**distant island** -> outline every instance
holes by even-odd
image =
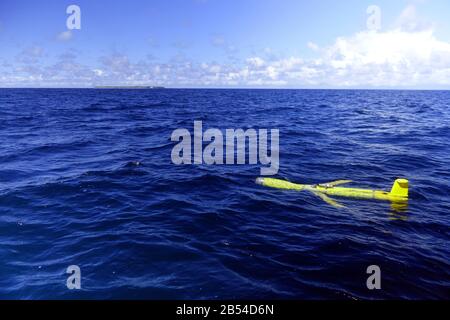
[[[137,89],[141,90],[146,89],[165,89],[165,87],[157,86],[96,86],[93,88],[98,89]]]

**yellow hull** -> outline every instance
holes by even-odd
[[[354,188],[337,187],[337,185],[350,183],[352,181],[346,180],[340,180],[324,184],[308,185],[297,184],[282,180],[270,178],[258,178],[257,183],[264,186],[278,189],[300,191],[309,191],[321,196],[322,199],[333,205],[340,206],[326,196],[330,196],[343,197],[361,199],[372,199],[388,201],[395,203],[399,203],[408,201],[408,191],[409,185],[408,180],[404,179],[399,179],[395,181],[391,191],[390,192],[379,190],[373,190]]]
[[[316,190],[331,196],[347,197],[351,198],[370,199],[383,200],[395,202],[398,201],[404,201],[408,199],[406,198],[400,197],[392,195],[388,192],[379,190],[369,190],[353,188],[339,188],[337,187],[329,189],[320,187],[317,187]]]

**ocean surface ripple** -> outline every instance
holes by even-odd
[[[450,299],[449,227],[450,196],[450,92],[437,91],[241,90],[112,90],[0,89],[0,298],[39,299],[235,299],[239,298],[260,299]],[[389,189],[396,177],[408,177],[411,186],[409,206],[400,211],[385,202],[338,199],[346,208],[334,208],[311,194],[266,189],[253,183],[260,171],[260,165],[218,166],[176,166],[171,163],[171,132],[179,127],[193,131],[194,120],[202,120],[205,128],[275,128],[280,130],[280,178],[309,184],[344,179],[355,180],[361,188]],[[382,272],[382,290],[369,291],[366,286],[366,267],[379,264]],[[71,265],[79,265],[82,272],[82,290],[68,290],[66,268]]]

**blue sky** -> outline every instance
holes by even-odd
[[[88,0],[56,1],[0,0],[0,87],[88,87],[98,85],[160,85],[172,87],[344,88],[447,88],[450,83],[450,2],[445,0],[409,1],[320,0],[316,1],[286,0],[132,0],[124,1]],[[66,8],[73,4],[81,8],[81,30],[68,30]],[[370,5],[378,5],[381,15],[381,29],[368,31],[367,20],[370,15],[366,11]]]

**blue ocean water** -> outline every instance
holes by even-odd
[[[450,298],[449,226],[450,196],[450,92],[434,91],[238,90],[112,90],[0,89],[0,298],[41,299],[120,299],[265,299],[437,299]],[[171,132],[179,127],[193,131],[194,120],[202,120],[205,128],[275,128],[280,130],[280,170],[277,177],[300,183],[316,183],[351,178],[357,187],[389,189],[396,177],[409,178],[411,187],[409,206],[398,211],[387,202],[339,199],[346,209],[334,208],[312,194],[268,189],[254,184],[260,165],[220,166],[176,166],[171,163]],[[66,268],[70,265],[81,266],[82,291],[71,291],[66,288]],[[371,291],[366,288],[366,267],[378,264],[382,274],[382,290]]]

